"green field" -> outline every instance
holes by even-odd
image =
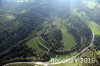
[[[96,51],[94,52],[98,55],[100,55],[100,51]]]
[[[39,37],[35,37],[35,38],[30,39],[26,44],[30,47],[38,51],[36,52],[39,53],[41,55],[43,53],[45,53],[45,50],[39,47],[38,44]]]
[[[55,17],[53,23],[54,26],[55,24],[58,28],[59,29],[61,30],[62,34],[62,40],[64,47],[63,49],[65,50],[68,49],[73,48],[71,47],[75,46],[76,42],[73,36],[69,33],[68,32],[67,30],[65,21],[58,17]]]
[[[96,23],[91,21],[89,24],[89,26],[91,29],[91,31],[92,29],[95,35],[100,35],[100,25],[96,24]]]
[[[37,44],[38,37],[37,37],[30,39],[27,43],[28,46],[33,48],[34,49],[38,49],[38,42]]]
[[[57,26],[57,29],[61,30],[62,34],[62,42],[64,46],[63,50],[67,50],[70,49],[76,45],[76,42],[74,37],[69,33],[68,34],[67,27],[64,20],[60,20],[62,19],[58,17],[54,17],[53,23],[52,21],[51,23],[53,24],[49,24],[45,25],[45,27],[49,25],[50,27],[50,25],[54,25]],[[26,44],[30,47],[36,50],[37,50],[37,52],[41,55],[42,52],[43,54],[47,51],[45,50],[44,49],[39,47],[38,45],[38,41],[44,46],[48,48],[48,46],[45,40],[39,37],[35,37],[31,39],[30,39]],[[73,54],[69,54],[71,55],[64,55],[56,57],[61,59],[62,57],[62,59],[66,58],[70,58]],[[74,52],[74,54],[75,54],[75,53]]]
[[[62,37],[62,41],[64,45],[64,50],[69,49],[76,45],[76,42],[73,36],[69,33],[68,33],[67,29],[64,25],[61,27]]]

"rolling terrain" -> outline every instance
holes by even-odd
[[[3,66],[36,66],[34,65],[40,66],[42,65],[47,66],[45,65],[59,66],[63,65],[64,66],[91,66],[91,65],[95,66],[99,66],[100,64],[100,17],[100,4],[99,0],[81,0],[83,1],[76,0],[70,1],[66,0],[49,0],[44,0],[38,1],[40,0],[34,0],[34,2],[23,2],[24,0],[21,2],[7,2],[1,1],[2,4],[0,4],[0,65]],[[94,63],[82,63],[80,62],[82,61],[78,60],[78,63],[64,63],[72,59],[80,59],[81,58],[95,58],[96,62]],[[52,59],[55,59],[60,60],[58,59],[62,60],[57,62],[52,63]]]

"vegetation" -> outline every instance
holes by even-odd
[[[61,64],[53,65],[54,66],[62,66],[60,65],[65,66],[82,66],[82,64],[80,63],[65,63]]]
[[[36,51],[40,56],[42,52],[43,53],[46,51],[42,49],[38,46],[38,43],[39,37],[35,37],[35,38],[30,39],[27,43],[28,46],[36,50]]]
[[[94,22],[90,22],[89,26],[93,31],[95,35],[100,35],[100,28],[99,30],[100,26]]]
[[[67,29],[64,25],[61,27],[62,37],[62,41],[64,45],[64,50],[69,49],[75,46],[76,42],[73,36],[69,33],[68,33]]]
[[[89,48],[86,52],[82,53],[81,53],[80,57],[87,57],[85,58],[91,57],[89,58],[95,57],[98,62],[100,61],[100,52],[99,54],[100,48],[100,17],[100,5],[99,0],[91,1],[93,0],[84,0],[78,1],[80,0],[71,1],[55,0],[44,0],[38,1],[34,0],[34,2],[22,3],[17,3],[5,2],[5,4],[4,5],[0,0],[0,66],[1,66],[8,63],[15,62],[30,62],[39,61],[43,62],[50,61],[51,58],[60,59],[66,59],[71,57],[79,53],[88,46],[90,45],[93,38],[93,32],[95,35],[95,39],[93,43],[94,45],[90,47]],[[57,66],[59,66],[63,65],[64,66],[70,65],[75,66],[83,66],[87,65],[87,64],[73,63],[74,64],[66,63],[62,64]],[[16,66],[20,66],[20,65],[24,66],[24,64],[16,64],[15,65]],[[34,66],[34,63],[33,65],[29,64],[25,64],[27,66]],[[91,66],[91,64],[88,64],[89,65],[87,66]],[[11,66],[15,66],[13,65],[11,65]],[[90,53],[93,52],[92,54]]]
[[[17,64],[7,65],[10,66],[34,66],[34,64],[31,64],[23,63],[21,64]]]

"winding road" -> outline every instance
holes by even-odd
[[[62,61],[53,63],[47,62],[17,62],[5,64],[4,66],[8,66],[14,64],[20,64],[25,63],[30,64],[43,65],[45,66],[58,64],[65,63],[76,58],[78,56],[84,52],[90,47],[93,45],[94,37],[94,32],[92,31],[93,36],[91,41],[90,45],[83,49],[81,52],[70,58]],[[43,46],[47,49],[48,49],[48,48],[41,44]],[[1,9],[0,8],[0,10],[1,10]]]
[[[94,32],[92,31],[93,36],[91,41],[90,45],[85,48],[79,53],[72,57],[63,61],[53,63],[47,62],[17,62],[5,64],[4,66],[8,66],[14,64],[21,64],[25,63],[30,64],[43,65],[45,66],[58,64],[65,63],[76,58],[78,56],[84,52],[90,47],[93,45],[94,37]]]

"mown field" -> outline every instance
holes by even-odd
[[[62,37],[62,41],[64,45],[64,50],[72,48],[76,43],[76,42],[73,36],[69,33],[68,32],[65,26],[63,26],[61,27]]]
[[[66,26],[66,24],[65,26],[62,22],[61,24],[62,20],[60,18],[56,17],[54,17],[54,19],[52,23],[52,24],[57,26],[57,28],[61,30],[62,34],[62,42],[64,46],[64,48],[62,49],[66,50],[72,48],[76,43],[76,42],[73,36],[69,33],[68,32]],[[35,49],[39,52],[43,51],[41,50],[45,51],[39,47],[38,44],[38,39],[40,42],[39,37],[35,37],[35,38],[30,39],[27,43],[28,46],[33,48],[34,49]],[[46,46],[45,43],[44,41],[44,44],[42,40],[42,44],[45,46]],[[51,24],[50,23],[50,25],[51,25]]]
[[[41,55],[45,53],[46,51],[38,46],[38,43],[39,37],[35,37],[31,39],[26,43],[26,44],[33,49],[35,49],[39,55]]]
[[[62,42],[64,46],[64,48],[62,49],[66,50],[72,48],[76,43],[76,42],[73,36],[69,33],[68,34],[67,27],[65,21],[58,17],[57,16],[53,22],[54,26],[55,25],[61,30],[62,34]]]
[[[92,29],[95,35],[100,35],[100,25],[99,25],[94,22],[90,22],[89,26],[91,29],[91,31]]]

